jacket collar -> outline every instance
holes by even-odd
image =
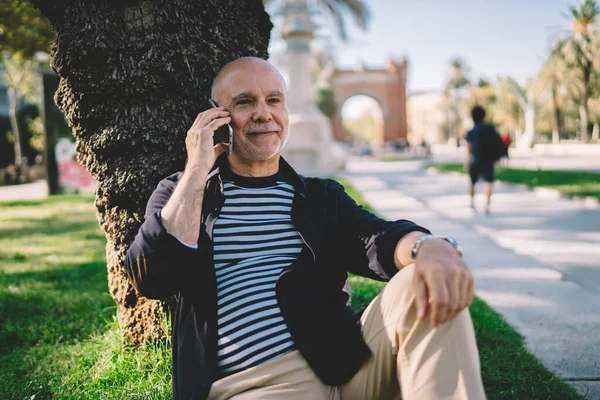
[[[288,182],[296,189],[297,193],[303,197],[306,197],[307,186],[304,177],[296,173],[296,172],[288,162],[282,157],[279,158],[279,170]],[[213,179],[217,179],[221,188],[221,193],[223,191],[222,184],[221,171],[225,169],[229,170],[229,165],[227,155],[224,153],[217,158],[217,159],[207,178],[207,181],[212,181]]]

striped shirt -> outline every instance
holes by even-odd
[[[225,201],[213,230],[214,258],[217,280],[218,314],[218,351],[217,355],[218,379],[273,359],[296,349],[277,303],[275,285],[281,271],[296,259],[302,248],[303,242],[291,221],[291,207],[295,190],[290,184],[278,181],[276,176],[261,178],[233,177],[234,181],[224,180]]]

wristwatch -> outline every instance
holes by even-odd
[[[453,237],[447,236],[427,234],[417,240],[414,245],[411,251],[411,259],[415,260],[420,246],[421,246],[424,241],[435,238],[443,239],[449,243],[455,248],[461,258],[462,256],[462,250],[457,241]]]

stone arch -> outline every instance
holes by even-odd
[[[406,60],[397,61],[391,60],[384,69],[368,69],[364,67],[356,70],[342,70],[336,69],[332,75],[331,84],[335,95],[337,110],[332,122],[334,139],[341,142],[345,141],[344,137],[341,112],[341,107],[347,99],[356,95],[365,95],[377,101],[382,111],[384,126],[380,135],[376,140],[376,144],[381,146],[386,142],[396,140],[407,136],[406,101],[406,81],[408,64]]]
[[[344,107],[348,101],[354,98],[359,96],[363,96],[367,97],[376,103],[381,113],[381,125],[375,135],[374,141],[378,144],[383,141],[383,133],[385,128],[385,124],[386,116],[390,113],[386,106],[385,102],[374,93],[368,90],[363,90],[339,101],[339,107],[340,121],[342,124],[342,130],[344,124],[343,111]],[[348,139],[346,135],[344,135],[344,142]],[[337,98],[336,99],[336,103],[338,103]]]

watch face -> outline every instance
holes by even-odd
[[[458,247],[458,242],[452,237],[447,236],[446,238],[445,236],[445,240],[446,240],[450,243],[455,247]]]

